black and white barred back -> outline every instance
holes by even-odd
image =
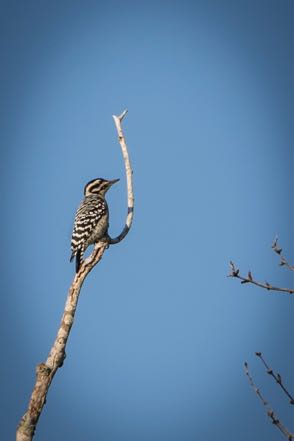
[[[70,260],[71,262],[75,256],[76,258],[76,272],[78,272],[82,261],[83,255],[88,246],[97,242],[103,238],[107,233],[108,229],[109,213],[107,203],[105,199],[105,192],[119,179],[110,181],[103,179],[94,179],[85,185],[84,194],[85,196],[78,209],[75,218],[71,244],[72,254]]]

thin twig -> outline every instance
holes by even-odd
[[[101,259],[105,251],[109,245],[109,238],[105,237],[100,242],[95,244],[94,248],[89,258],[84,261],[75,277],[69,290],[60,326],[56,338],[46,361],[38,365],[36,369],[36,380],[29,403],[28,408],[21,420],[17,429],[16,436],[16,441],[32,441],[37,424],[46,400],[46,396],[54,376],[58,369],[62,366],[66,356],[65,349],[74,320],[76,310],[81,288],[86,277],[94,267]],[[123,156],[127,173],[127,179],[128,195],[129,207],[133,207],[132,173],[126,145],[123,136],[119,133],[119,139],[121,144],[123,140]],[[116,240],[110,243],[118,243],[125,237],[131,227],[132,217],[128,215],[126,225],[121,234]],[[114,117],[117,129],[120,125],[120,124],[127,111],[118,117]]]
[[[289,399],[290,404],[294,405],[294,399],[293,397],[286,388],[284,384],[281,376],[279,373],[275,373],[270,367],[265,360],[261,352],[255,352],[256,356],[261,360],[266,369],[268,374],[273,377],[277,384],[278,384]]]
[[[282,422],[278,419],[273,410],[269,405],[269,404],[263,396],[260,391],[260,390],[255,384],[252,377],[249,372],[249,368],[247,362],[244,363],[244,367],[245,375],[246,375],[251,386],[259,398],[265,408],[266,408],[268,417],[272,420],[272,422],[283,434],[286,438],[290,441],[294,440],[294,434],[289,431]]]
[[[240,275],[240,271],[232,261],[230,261],[230,268],[231,272],[229,273],[228,277],[232,277],[241,280],[241,284],[250,283],[265,289],[269,291],[275,291],[282,292],[290,294],[294,294],[294,289],[288,288],[277,287],[272,285],[266,281],[266,282],[263,283],[258,281],[253,278],[251,271],[249,271],[247,277]]]
[[[278,238],[277,235],[273,242],[272,247],[273,251],[277,254],[278,254],[280,258],[280,263],[278,265],[287,267],[289,270],[294,271],[294,266],[290,264],[282,253],[283,249],[278,245]]]

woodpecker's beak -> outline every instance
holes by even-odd
[[[110,180],[109,183],[110,186],[114,184],[120,180],[121,179],[113,179],[115,180]]]

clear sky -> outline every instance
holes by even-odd
[[[293,59],[293,0],[104,1],[1,1],[1,121],[1,203],[2,207],[1,288],[1,440],[13,440],[16,425],[25,410],[33,386],[35,365],[46,359],[58,327],[68,289],[74,273],[74,265],[69,263],[72,222],[86,182],[96,177],[122,180],[109,191],[110,234],[117,235],[125,224],[126,192],[123,163],[111,115],[129,109],[124,126],[133,166],[136,204],[133,229],[122,243],[109,249],[84,285],[63,368],[57,373],[36,432],[36,441],[189,441],[212,439],[231,441],[278,440],[282,437],[271,424],[244,377],[242,366],[246,359],[264,393],[285,423],[291,426],[290,406],[255,358],[253,352],[261,350],[293,391],[293,297],[268,293],[227,278],[229,259],[233,259],[245,272],[250,269],[257,278],[283,285],[294,285],[286,269],[278,267],[278,260],[269,246],[277,233],[288,257],[294,259],[293,248]]]

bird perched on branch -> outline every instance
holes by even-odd
[[[105,195],[109,188],[120,179],[108,180],[98,178],[86,183],[84,190],[84,198],[79,207],[76,214],[74,224],[71,243],[71,248],[72,252],[70,260],[71,262],[75,256],[76,258],[76,272],[78,272],[83,259],[83,255],[88,246],[97,242],[107,235],[109,223],[109,212],[107,203],[105,199]]]

